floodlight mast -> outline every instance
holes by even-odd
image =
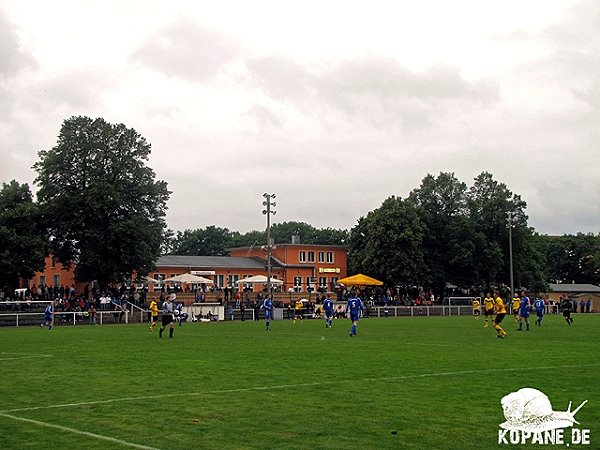
[[[515,293],[514,292],[514,284],[513,261],[512,229],[513,227],[512,217],[512,213],[510,210],[508,213],[508,227],[509,249],[509,263],[510,279],[511,299],[514,298]]]
[[[272,194],[264,193],[263,196],[265,200],[262,205],[267,207],[261,212],[266,216],[267,222],[266,233],[267,239],[267,243],[266,247],[267,251],[267,294],[272,295],[271,272],[271,254],[274,247],[272,242],[270,233],[271,223],[270,216],[276,214],[276,211],[271,209],[271,208],[276,206],[276,203],[271,200],[276,198],[276,194]]]

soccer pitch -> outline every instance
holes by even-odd
[[[232,449],[378,449],[382,448],[429,449],[548,448],[543,445],[498,444],[499,424],[505,421],[500,401],[505,395],[526,387],[537,388],[548,396],[555,411],[566,411],[571,400],[574,408],[587,399],[588,403],[576,414],[580,429],[589,429],[590,444],[581,448],[600,448],[600,315],[574,314],[575,324],[569,328],[559,315],[546,315],[541,328],[532,323],[530,332],[517,332],[513,317],[508,316],[503,323],[509,338],[496,340],[494,328],[483,328],[483,321],[465,317],[368,318],[360,320],[357,337],[348,337],[349,320],[335,320],[330,330],[319,320],[272,322],[272,332],[265,332],[263,322],[189,323],[176,327],[173,340],[148,331],[148,324],[85,326],[58,326],[51,331],[38,327],[0,328],[0,447],[12,449],[113,449],[124,448],[171,449],[223,448]]]

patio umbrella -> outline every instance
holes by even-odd
[[[344,278],[337,280],[337,283],[342,284],[346,286],[378,286],[383,285],[383,282],[363,274],[357,274],[352,276]]]
[[[195,275],[188,273],[175,276],[162,280],[165,282],[173,282],[188,283],[207,284],[211,284],[214,282],[207,278],[200,276]]]
[[[141,277],[140,276],[139,281],[144,282],[151,284],[160,284],[161,282],[162,281],[157,279],[147,276],[149,277]]]
[[[237,281],[237,284],[265,284],[268,282],[268,278],[265,276],[261,275],[257,275],[255,276],[241,279]],[[271,284],[283,284],[283,281],[278,279],[272,278],[271,279]]]

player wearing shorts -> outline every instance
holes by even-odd
[[[496,315],[494,321],[494,328],[496,329],[498,338],[505,338],[507,334],[503,328],[500,325],[506,314],[506,308],[503,299],[500,297],[499,292],[496,292],[494,302]]]
[[[475,319],[479,319],[480,315],[480,301],[476,298],[474,298],[472,304],[473,312],[473,316]]]
[[[325,320],[326,328],[331,328],[332,326],[332,320],[334,313],[334,305],[332,299],[331,299],[329,294],[327,294],[327,295],[323,302],[323,305],[325,313]]]
[[[535,322],[537,326],[540,326],[544,316],[545,303],[543,299],[542,299],[537,298],[534,302],[534,309],[535,307],[537,317]]]
[[[354,295],[350,299],[349,297],[346,307],[346,315],[350,318],[352,323],[351,328],[349,335],[352,337],[357,335],[357,324],[359,320],[360,312],[364,310],[364,307],[361,299],[358,296]]]
[[[484,306],[484,327],[488,327],[488,318],[491,324],[493,324],[494,309],[495,307],[494,300],[490,293],[487,293],[485,298],[483,302]]]
[[[157,303],[155,298],[153,297],[151,301],[149,306],[150,312],[151,318],[150,316],[151,324],[149,328],[149,331],[152,332],[158,321],[158,314],[159,312]]]
[[[40,325],[43,326],[47,326],[49,331],[50,330],[52,329],[52,305],[48,304],[45,309],[44,314],[44,323]]]
[[[169,326],[169,338],[173,337],[174,330],[173,321],[174,323],[173,310],[173,302],[175,299],[175,294],[171,294],[163,304],[162,326],[159,331],[159,337],[162,338],[162,335],[166,327]]]
[[[573,303],[571,299],[567,298],[562,301],[560,306],[561,306],[563,314],[563,316],[567,324],[570,325],[573,323],[573,318],[572,320],[571,314],[573,307]]]
[[[526,331],[529,331],[530,327],[529,322],[529,318],[531,306],[530,300],[527,296],[525,291],[523,291],[522,294],[520,306],[519,311],[519,326],[518,331],[522,331],[522,326],[524,321],[526,324]]]
[[[518,324],[519,322],[519,311],[520,307],[521,299],[517,293],[515,291],[515,293],[512,300],[511,306],[513,315],[514,315],[515,323]]]
[[[297,320],[303,321],[303,314],[302,316],[303,305],[302,300],[298,299],[295,304],[294,309],[294,316],[293,323],[295,324]]]
[[[273,306],[272,295],[268,294],[263,303],[262,306],[265,312],[265,319],[266,331],[271,331],[270,324],[270,322],[273,317]]]

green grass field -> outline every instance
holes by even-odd
[[[559,316],[546,316],[542,327],[519,333],[511,316],[502,323],[510,335],[505,340],[495,339],[495,331],[470,317],[361,319],[357,338],[348,337],[349,321],[336,320],[332,329],[326,329],[323,321],[309,320],[294,325],[289,321],[273,321],[271,333],[264,332],[264,322],[189,323],[175,329],[175,339],[159,339],[157,331],[149,334],[147,324],[87,326],[59,326],[50,332],[39,327],[0,328],[0,447],[14,449],[99,449],[126,448],[191,449],[199,448],[262,449],[366,449],[370,448],[435,449],[480,449],[508,447],[497,443],[499,424],[505,421],[500,402],[502,397],[525,386],[539,389],[549,397],[555,410],[566,411],[570,400],[574,407],[588,400],[576,417],[582,429],[590,429],[591,448],[600,448],[600,315],[575,314],[575,324],[569,328]]]

